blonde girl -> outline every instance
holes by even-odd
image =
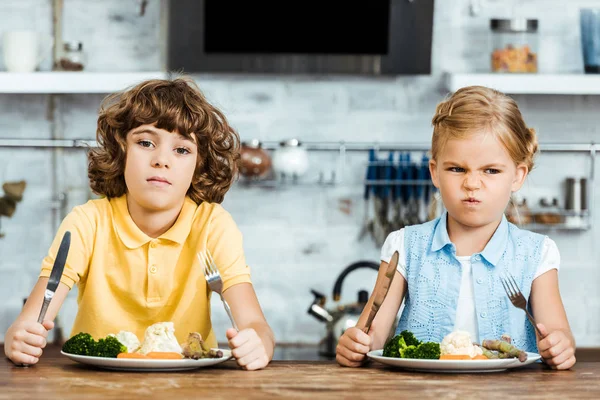
[[[404,307],[396,332],[411,330],[419,340],[440,342],[448,334],[456,330],[468,331],[474,341],[499,338],[504,332],[511,336],[515,345],[527,351],[540,353],[544,361],[554,369],[568,369],[575,364],[575,344],[560,295],[558,281],[560,257],[556,244],[549,237],[521,229],[508,222],[504,214],[512,194],[520,189],[533,166],[538,147],[535,130],[527,128],[515,100],[495,90],[478,85],[460,89],[438,105],[432,121],[433,129],[430,169],[433,183],[439,190],[446,210],[441,217],[423,224],[410,226],[389,234],[381,250],[381,267],[385,268],[394,252],[399,251],[400,259],[393,283],[368,335],[356,328],[347,329],[339,341],[336,359],[340,365],[353,367],[361,365],[368,351],[383,348],[403,301]],[[512,306],[503,288],[500,277],[509,274],[513,276],[528,302],[541,334],[537,334],[523,311]],[[371,305],[370,300],[358,321],[365,322]]]

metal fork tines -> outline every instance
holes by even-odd
[[[536,321],[530,313],[527,308],[527,302],[524,296],[520,290],[513,276],[509,272],[507,277],[502,277],[501,275],[500,279],[505,291],[511,302],[514,306],[523,310],[526,314],[528,319],[533,326],[540,338],[544,337],[539,330]]]
[[[222,294],[222,289],[223,285],[221,277],[213,258],[207,249],[205,253],[200,251],[197,255],[204,273],[205,278],[209,286],[212,291],[218,293],[234,329],[239,330],[235,322],[229,306]]]

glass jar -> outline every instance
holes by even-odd
[[[491,71],[501,73],[536,73],[538,70],[538,19],[490,19],[491,39]]]
[[[64,44],[62,53],[59,62],[60,69],[66,71],[83,71],[86,61],[86,56],[83,50],[83,44],[80,42],[65,42]]]

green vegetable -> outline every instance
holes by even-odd
[[[62,350],[63,352],[78,355],[91,355],[91,354],[96,343],[92,336],[87,333],[80,332],[69,339],[63,344]]]
[[[407,346],[417,346],[422,343],[416,338],[412,332],[405,330],[400,333],[400,334],[403,338]]]
[[[416,358],[423,359],[439,359],[441,354],[440,347],[439,343],[433,342],[422,342],[416,349]]]
[[[400,349],[407,347],[405,342],[401,335],[396,335],[387,342],[384,347],[383,352],[383,356],[388,357],[400,357]]]
[[[421,359],[439,359],[440,355],[440,347],[439,343],[431,342],[422,342],[417,339],[412,332],[406,330],[391,338],[385,345],[383,351],[383,356],[387,357]]]
[[[116,358],[119,353],[124,353],[128,352],[127,347],[120,342],[116,337],[108,336],[108,337],[101,339],[97,342],[93,348],[92,356],[112,358]]]
[[[119,353],[128,351],[126,346],[121,343],[116,337],[111,336],[95,341],[91,335],[87,333],[80,332],[69,339],[64,343],[62,348],[63,352],[78,355],[92,356],[101,357],[116,358]]]

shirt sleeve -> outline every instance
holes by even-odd
[[[553,269],[559,270],[560,262],[560,254],[558,248],[556,244],[553,240],[546,236],[543,243],[542,254],[541,261],[535,274],[533,279],[535,280],[536,278]]]
[[[230,287],[240,283],[251,283],[250,274],[250,269],[246,263],[243,247],[243,236],[237,225],[230,214],[220,205],[216,205],[210,223],[210,228],[207,239],[207,246],[221,275],[223,282],[223,292]]]
[[[61,281],[71,289],[77,283],[86,277],[92,252],[93,240],[95,233],[95,226],[90,218],[87,214],[84,206],[77,206],[63,219],[49,250],[42,262],[41,272],[39,277],[49,277],[52,269],[63,237],[66,231],[71,231],[71,237],[70,245]]]
[[[387,237],[382,247],[380,259],[385,262],[389,263],[394,252],[398,250],[399,258],[397,270],[406,280],[406,256],[404,242],[404,228],[401,229],[396,231],[391,232]]]

